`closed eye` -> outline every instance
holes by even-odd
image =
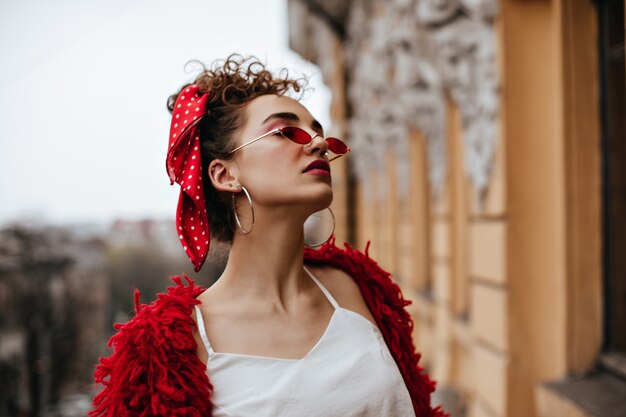
[[[288,123],[286,125],[296,127],[296,125],[300,123],[301,120],[297,114],[290,112],[280,112],[269,115],[261,124],[263,125],[272,120],[278,119],[283,121]],[[314,119],[311,123],[311,129],[317,133],[324,138],[324,130],[320,122]]]

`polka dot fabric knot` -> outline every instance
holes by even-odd
[[[178,183],[181,187],[176,216],[176,223],[178,235],[185,252],[190,259],[196,272],[200,270],[209,251],[210,233],[205,203],[202,177],[201,146],[197,124],[206,111],[205,107],[208,97],[208,93],[200,94],[198,86],[192,84],[186,87],[177,97],[172,114],[168,152],[166,162],[166,168],[172,184]]]

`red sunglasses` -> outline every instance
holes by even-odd
[[[316,137],[321,135],[317,134],[311,136],[304,130],[300,128],[291,126],[286,126],[288,127],[279,128],[272,130],[235,148],[226,155],[229,155],[244,147],[249,145],[265,137],[275,134],[279,134],[283,137],[297,144],[305,145],[311,142]],[[329,157],[329,162],[349,153],[351,149],[342,141],[333,137],[328,137],[324,139],[328,144],[328,150],[336,155],[330,158]]]

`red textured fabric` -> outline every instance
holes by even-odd
[[[206,111],[206,102],[208,98],[208,93],[200,94],[198,86],[192,84],[188,86],[180,93],[175,101],[170,129],[169,145],[166,161],[166,167],[171,183],[177,182],[181,187],[176,216],[176,223],[178,235],[185,252],[190,259],[196,272],[200,270],[208,254],[210,241],[210,232],[205,203],[202,178],[201,145],[197,124]]]
[[[193,336],[196,326],[192,316],[193,306],[199,303],[196,298],[204,289],[185,277],[189,285],[185,286],[179,277],[174,277],[176,287],[170,287],[167,294],[160,294],[152,305],[140,305],[136,294],[136,316],[128,323],[116,326],[119,332],[110,339],[109,346],[114,348],[113,354],[107,358],[101,358],[94,375],[97,383],[103,383],[104,389],[94,398],[94,409],[89,413],[89,417],[155,417],[159,416],[210,417],[212,413],[211,395],[213,388],[205,373],[205,366],[197,356],[197,345]],[[435,386],[418,364],[420,356],[415,350],[412,339],[412,321],[405,308],[410,302],[403,299],[400,289],[382,269],[365,253],[355,250],[346,244],[344,250],[336,247],[333,239],[317,250],[307,248],[304,253],[305,263],[311,265],[330,265],[341,269],[353,277],[360,289],[364,299],[377,323],[409,391],[417,417],[448,417],[441,408],[431,406],[430,398]]]
[[[152,305],[140,305],[139,292],[135,293],[136,316],[126,324],[115,324],[117,331],[107,345],[115,350],[108,358],[101,358],[94,374],[95,382],[103,384],[104,388],[94,399],[94,408],[88,415],[92,417],[145,417],[168,416],[203,417],[212,415],[210,397],[213,389],[205,373],[205,366],[197,355],[197,345],[193,337],[196,325],[191,315],[194,305],[200,303],[195,299],[204,289],[186,278],[189,285],[185,286],[179,277],[172,277],[177,286],[169,287],[167,294],[159,294],[157,299]]]

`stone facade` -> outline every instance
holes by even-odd
[[[333,94],[331,107],[332,135],[346,138],[354,152],[333,170],[340,242],[344,238],[361,248],[371,239],[370,254],[393,274],[413,303],[411,310],[415,323],[415,341],[432,376],[439,382],[436,400],[444,401],[452,416],[527,417],[555,415],[551,410],[572,410],[545,389],[545,383],[592,371],[601,353],[602,328],[599,116],[594,6],[590,3],[562,1],[474,0],[289,0],[290,46],[304,58],[318,65]]]

